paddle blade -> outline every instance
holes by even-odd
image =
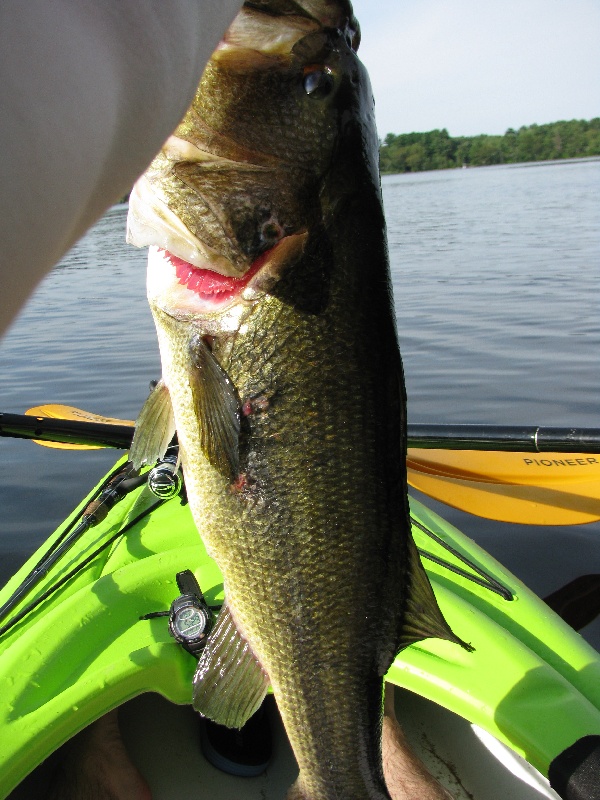
[[[47,441],[35,439],[31,440],[36,444],[49,448],[56,449],[78,450],[82,450],[105,449],[100,445],[88,445],[68,443]]]
[[[28,409],[25,413],[28,416],[33,416],[98,423],[135,426],[133,421],[110,418],[95,414],[75,407],[59,404],[46,404]],[[36,444],[55,449],[84,450],[103,449],[103,445],[90,445],[56,442],[52,441],[33,439]]]
[[[421,450],[410,448],[407,460],[409,484],[420,491],[455,508],[486,518],[504,522],[534,525],[576,525],[600,520],[600,457],[581,454],[535,454],[504,452]]]

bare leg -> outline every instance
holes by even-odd
[[[382,748],[384,774],[388,790],[393,800],[453,800],[452,796],[427,770],[425,766],[413,752],[397,720],[394,707],[394,686],[386,683],[383,727]]]
[[[118,724],[118,711],[115,710],[98,720],[77,736],[73,740],[66,750],[66,757],[52,783],[47,800],[151,800],[151,791],[145,780],[131,761],[122,740]]]

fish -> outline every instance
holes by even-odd
[[[366,70],[357,57],[360,28],[348,0],[258,0],[246,2],[209,61],[189,111],[135,187],[130,200],[128,240],[137,246],[148,246],[148,298],[157,329],[163,376],[141,411],[130,456],[137,466],[159,458],[176,430],[190,507],[200,536],[222,572],[226,599],[194,675],[193,704],[203,715],[230,727],[241,727],[259,706],[271,686],[300,771],[287,800],[390,800],[382,772],[381,745],[384,676],[400,649],[432,636],[471,648],[451,631],[438,606],[411,536],[406,477],[406,395],[394,313],[379,172],[373,97]]]

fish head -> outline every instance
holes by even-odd
[[[366,71],[358,59],[359,28],[348,2],[315,0],[260,0],[246,3],[210,59],[189,111],[131,193],[127,240],[138,246],[150,245],[148,289],[150,304],[178,318],[219,318],[221,325],[236,327],[244,310],[266,293],[271,293],[287,270],[325,240],[328,225],[348,197],[378,183],[378,143],[373,120],[373,100]]]

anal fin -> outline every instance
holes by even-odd
[[[195,709],[205,716],[222,725],[232,728],[241,728],[260,706],[267,692],[269,680],[247,641],[240,635],[226,603],[222,608],[214,628],[203,651],[193,680],[194,686],[193,705]]]

